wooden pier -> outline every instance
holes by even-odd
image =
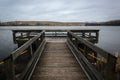
[[[28,31],[21,30],[17,31],[13,31],[14,40],[17,45],[18,43],[18,49],[17,49],[11,53],[11,55],[7,57],[7,58],[0,62],[0,66],[2,65],[3,70],[2,68],[0,75],[1,79],[6,80],[117,80],[115,76],[116,61],[116,57],[113,55],[109,53],[94,45],[94,43],[98,42],[99,30],[86,30],[66,31],[67,35],[63,37],[61,37],[65,39],[60,39],[56,33],[55,31],[55,37],[46,37],[45,35],[45,31],[37,30],[31,31],[33,30]],[[92,42],[96,40],[98,41],[94,42]]]
[[[46,47],[40,59],[32,76],[31,80],[81,80],[79,79],[84,80],[88,80],[88,79],[84,72],[69,49],[66,43],[67,42],[47,42],[46,45]]]

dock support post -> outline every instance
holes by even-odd
[[[16,42],[16,32],[13,32],[13,40],[15,44]]]
[[[108,61],[107,59],[108,63],[107,61],[106,73],[107,71],[106,75],[108,79],[109,80],[114,80],[115,78],[115,71],[116,59],[114,56],[108,55]],[[111,75],[111,76],[110,77],[110,75]]]
[[[99,39],[98,41],[99,35],[99,34],[100,33],[96,32],[96,43],[98,43]]]
[[[82,32],[82,36],[84,39],[85,35],[85,32]]]
[[[15,80],[15,75],[14,62],[12,58],[12,56],[11,56],[6,60],[5,61],[4,67],[5,69],[5,73],[7,80]]]

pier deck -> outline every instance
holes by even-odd
[[[20,31],[13,31],[13,35],[14,43],[18,45],[18,48],[14,51],[6,58],[2,61],[0,63],[1,68],[0,73],[0,79],[9,80],[120,80],[120,79],[115,76],[117,76],[115,71],[116,69],[116,62],[117,58],[113,55],[100,48],[95,45],[99,40],[98,41],[99,33],[98,35],[99,30],[84,30],[66,31],[64,35],[63,33],[65,32],[58,33],[60,32],[52,32],[52,34],[48,35],[47,35],[45,31],[31,31],[27,30],[27,31],[22,30]]]
[[[87,76],[85,74],[80,66],[76,60],[74,56],[68,48],[65,41],[61,42],[54,42],[50,41],[52,42],[47,42],[46,47],[43,53],[42,54],[40,59],[33,74],[31,78],[31,80],[88,80]]]

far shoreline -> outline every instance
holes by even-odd
[[[6,27],[11,26],[120,26],[120,20],[112,20],[114,21],[100,22],[61,22],[47,21],[16,21],[4,22],[0,22],[0,26],[8,26]]]

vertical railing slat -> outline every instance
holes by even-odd
[[[5,70],[6,79],[9,80],[15,80],[15,67],[14,62],[12,58],[12,54],[10,57],[5,60],[4,68]]]

